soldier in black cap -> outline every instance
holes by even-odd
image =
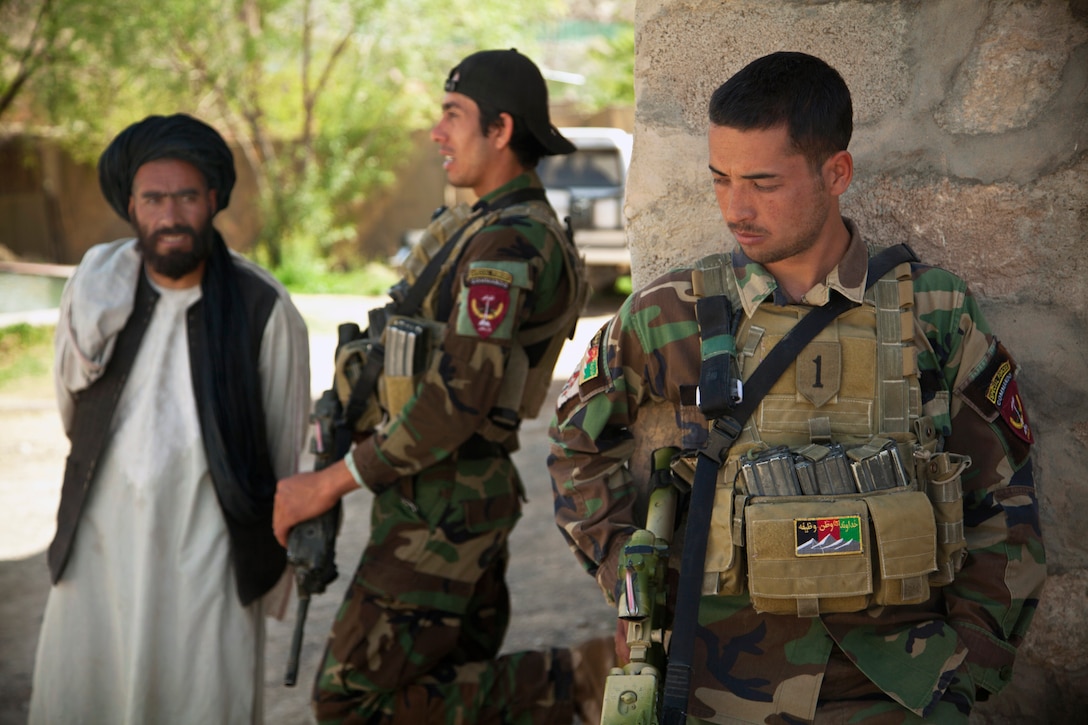
[[[421,308],[403,328],[385,328],[385,368],[376,389],[383,419],[366,425],[365,438],[338,464],[279,482],[274,525],[281,543],[292,526],[330,508],[344,495],[364,487],[374,495],[371,537],[335,624],[315,688],[315,710],[320,723],[569,723],[576,710],[592,723],[600,716],[600,691],[612,657],[612,639],[595,640],[582,646],[498,655],[509,619],[509,599],[505,582],[509,536],[520,514],[523,486],[508,453],[516,449],[519,421],[536,415],[547,392],[558,353],[583,306],[587,289],[584,268],[565,229],[557,220],[534,169],[542,155],[571,153],[575,147],[550,124],[546,83],[533,62],[515,50],[487,50],[468,56],[448,74],[441,116],[430,134],[440,151],[449,183],[479,197],[474,206],[460,205],[437,216],[405,265],[405,289],[421,292]],[[424,330],[415,344],[428,350],[418,366],[404,370],[403,339]]]
[[[47,556],[53,583],[43,620],[35,668],[30,723],[262,723],[264,615],[281,612],[290,589],[285,573],[285,553],[271,533],[272,509],[276,478],[296,472],[310,403],[307,328],[282,286],[261,268],[230,251],[211,221],[229,202],[236,177],[232,155],[223,138],[210,126],[188,115],[150,116],[121,132],[98,162],[101,188],[112,208],[133,226],[136,236],[89,249],[64,290],[56,336],[56,386],[63,423],[71,441],[54,538]]]

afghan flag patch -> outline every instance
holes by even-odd
[[[579,385],[587,383],[598,377],[600,373],[600,367],[601,345],[604,329],[603,327],[597,331],[587,347],[579,366],[578,381]]]
[[[481,339],[488,339],[500,325],[509,311],[511,300],[510,288],[513,281],[513,275],[508,272],[493,268],[482,267],[470,269],[466,280],[467,296],[465,303],[469,322]]]
[[[795,519],[796,555],[800,557],[852,554],[862,553],[861,517],[857,515],[835,517]]]

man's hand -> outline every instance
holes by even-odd
[[[342,460],[322,470],[296,474],[278,482],[274,501],[273,524],[275,538],[286,548],[288,534],[295,525],[319,515],[330,509],[346,493],[359,488],[346,465]]]

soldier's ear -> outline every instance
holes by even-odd
[[[512,137],[514,129],[514,120],[510,113],[501,112],[489,132],[489,138],[498,150],[508,146]]]
[[[821,171],[824,183],[830,193],[834,196],[840,196],[849,188],[853,174],[853,162],[851,154],[847,150],[842,150],[829,157],[822,166]]]

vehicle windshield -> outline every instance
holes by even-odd
[[[543,186],[550,188],[592,187],[613,187],[623,185],[623,176],[620,154],[610,149],[581,149],[567,155],[546,156],[542,158],[537,168]]]

